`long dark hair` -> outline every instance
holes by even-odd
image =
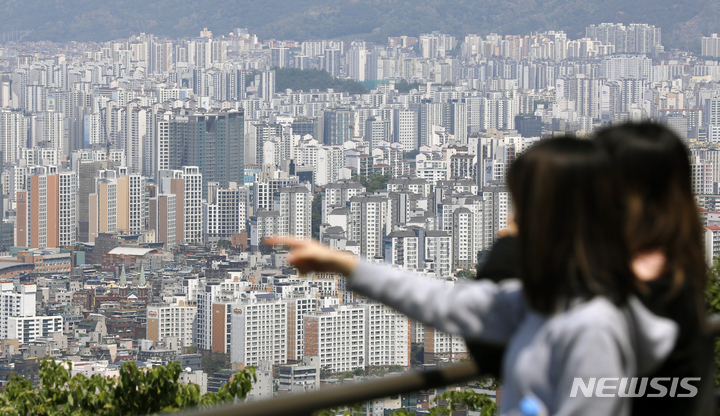
[[[691,283],[698,302],[698,306],[702,305],[702,296],[706,282],[706,270],[702,240],[702,227],[697,206],[692,191],[692,174],[688,150],[680,138],[667,127],[652,122],[645,122],[608,127],[596,133],[595,141],[608,152],[614,164],[615,177],[624,201],[624,235],[631,254],[660,249],[666,256],[665,272],[672,277],[673,282],[671,294],[677,293],[685,282]]]
[[[551,314],[561,309],[563,302],[579,298],[589,299],[597,295],[605,296],[618,304],[623,303],[633,288],[627,252],[620,228],[621,217],[615,190],[609,176],[611,165],[608,157],[591,141],[568,138],[556,138],[543,140],[520,156],[512,166],[508,175],[508,184],[512,195],[518,229],[518,249],[521,256],[520,273],[527,299],[531,307],[540,313]]]

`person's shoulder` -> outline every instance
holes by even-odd
[[[627,321],[626,316],[622,309],[605,297],[598,296],[592,299],[578,303],[554,316],[550,321],[551,328],[553,333],[564,337],[570,339],[589,333],[596,335],[603,333],[612,337],[622,337],[627,331]]]

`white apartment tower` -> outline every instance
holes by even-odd
[[[322,221],[323,223],[327,222],[327,216],[333,209],[338,207],[345,208],[350,199],[357,195],[365,192],[365,188],[360,183],[349,180],[340,180],[326,184],[328,185],[323,189],[322,203]]]
[[[360,305],[342,305],[335,307],[322,308],[318,311],[307,313],[304,318],[304,351],[305,357],[319,357],[320,367],[329,367],[332,372],[343,372],[365,367],[366,326],[366,309]]]
[[[197,166],[183,166],[182,170],[163,170],[159,171],[158,185],[160,194],[174,194],[176,198],[176,205],[175,226],[177,242],[193,243],[202,241],[203,237],[202,190],[202,175]]]
[[[316,310],[316,300],[311,294],[304,294],[300,295],[293,295],[285,298],[287,305],[287,360],[300,360],[304,355],[304,316],[308,313]]]
[[[176,337],[183,347],[193,345],[193,329],[198,307],[187,304],[182,300],[173,304],[163,305],[151,305],[147,307],[147,338],[157,342],[164,342],[167,337]]]
[[[405,230],[397,230],[388,234],[384,239],[383,247],[384,251],[384,258],[386,263],[408,269],[416,269],[420,266],[418,249],[419,247],[418,237],[414,232]]]
[[[418,149],[418,123],[417,112],[409,109],[395,109],[393,114],[394,120],[393,126],[394,128],[394,141],[401,143],[405,151],[410,151]]]
[[[511,195],[508,188],[497,183],[493,183],[482,188],[483,208],[483,247],[491,247],[499,230],[503,229],[508,227],[508,220],[512,205]]]
[[[421,248],[425,262],[424,267],[428,267],[438,277],[445,277],[450,275],[452,270],[452,238],[451,234],[445,231],[426,231],[424,235],[424,243]]]
[[[367,366],[383,366],[398,365],[406,367],[410,365],[410,350],[411,344],[410,339],[411,331],[409,317],[387,306],[377,302],[369,302],[363,305],[366,310],[366,358],[363,363]]]
[[[204,233],[206,241],[230,240],[232,235],[246,231],[248,193],[247,187],[239,186],[234,182],[230,182],[228,189],[220,188],[218,182],[208,182],[208,202],[203,204],[203,213]]]
[[[359,195],[349,199],[348,206],[351,216],[348,233],[349,240],[359,243],[361,255],[369,259],[383,256],[382,247],[382,242],[386,232],[390,228],[389,221],[390,220],[389,209],[390,205],[388,199],[384,197],[371,195]]]
[[[207,352],[220,352],[225,353],[230,352],[231,336],[232,329],[231,322],[233,305],[237,303],[249,282],[241,280],[239,273],[221,282],[209,282],[201,280],[197,292],[197,311],[196,328],[194,345]]]
[[[691,167],[692,171],[692,181],[693,193],[697,195],[706,195],[715,193],[713,189],[714,185],[713,179],[714,175],[714,168],[713,164],[704,160],[697,156],[692,159]]]
[[[255,293],[231,306],[232,312],[231,324],[232,328],[230,353],[232,362],[246,365],[257,366],[260,361],[268,361],[274,364],[285,364],[287,360],[287,303],[275,294],[269,293]]]
[[[9,165],[14,164],[18,156],[18,149],[27,146],[29,120],[24,116],[22,112],[12,111],[2,109],[0,112],[0,149],[3,153],[4,163]]]
[[[285,235],[291,235],[308,238],[312,237],[311,228],[312,200],[313,196],[305,186],[301,185],[297,185],[290,187],[281,188],[279,194],[280,230],[280,234]]]
[[[26,344],[33,341],[37,338],[50,336],[54,332],[63,332],[63,318],[59,316],[36,316],[36,296],[37,288],[35,283],[23,283],[16,289],[13,282],[0,282],[0,324],[0,338],[5,339],[18,339],[20,344]]]
[[[76,209],[77,197],[77,173],[70,171],[62,171],[57,174],[58,178],[58,196],[59,200],[58,209],[58,246],[63,247],[74,246],[77,241],[77,237],[76,233],[77,227]]]
[[[266,237],[277,235],[280,233],[280,226],[281,222],[280,217],[280,212],[276,211],[260,211],[254,216],[250,218],[250,235],[251,245],[256,247],[264,244],[263,242]]]

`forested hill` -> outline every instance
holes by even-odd
[[[663,29],[664,40],[677,42],[697,39],[714,31],[720,32],[720,0],[420,0],[120,0],[114,1],[92,0],[0,0],[0,33],[15,30],[33,30],[27,40],[84,41],[105,41],[143,32],[172,37],[196,36],[204,26],[218,34],[228,33],[235,28],[247,27],[262,38],[306,40],[324,38],[363,38],[367,40],[384,41],[389,36],[414,36],[427,31],[438,30],[460,36],[470,33],[526,34],[534,30],[565,30],[572,39],[584,34],[584,26],[593,23],[612,22],[656,24]]]
[[[314,69],[304,70],[289,68],[276,68],[276,91],[283,92],[287,89],[291,89],[295,91],[303,91],[308,92],[312,89],[316,89],[322,91],[327,91],[330,87],[336,92],[346,92],[350,94],[361,94],[368,91],[363,85],[353,80],[344,80],[332,77],[328,72]]]

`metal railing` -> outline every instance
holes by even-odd
[[[379,398],[404,394],[422,390],[437,388],[478,379],[481,375],[478,368],[474,362],[468,361],[436,368],[431,370],[415,371],[395,376],[389,376],[382,379],[349,384],[300,394],[290,394],[273,398],[269,400],[249,402],[212,409],[196,410],[183,413],[183,415],[192,416],[309,416],[320,410],[360,403]]]
[[[263,401],[248,402],[210,409],[195,409],[180,413],[185,416],[312,416],[315,412],[325,409],[341,407],[389,396],[394,396],[466,382],[482,378],[482,373],[474,361],[468,361],[422,371],[415,371],[395,376],[391,376],[376,380],[355,383],[299,394],[290,394]],[[720,314],[715,314],[708,317],[706,330],[708,334],[714,337],[720,336]],[[720,408],[720,390],[716,396]]]

